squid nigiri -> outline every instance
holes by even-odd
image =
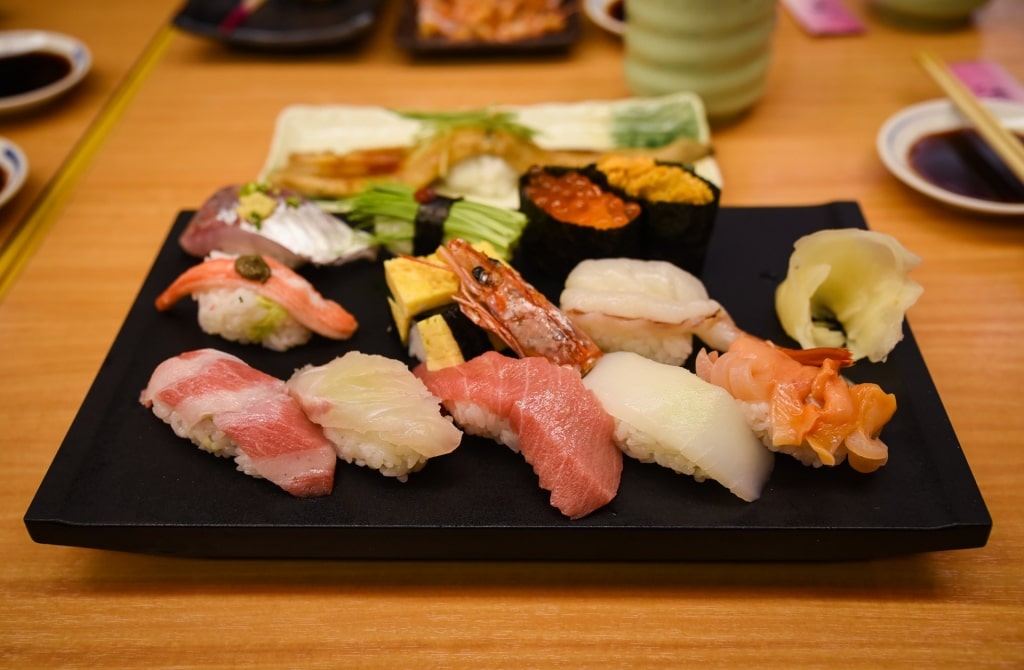
[[[806,465],[817,467],[840,465],[845,459],[857,471],[867,473],[877,470],[888,461],[888,447],[878,436],[895,412],[897,400],[874,383],[851,384],[839,374],[841,368],[852,364],[853,356],[843,348],[821,348],[801,350],[782,349],[769,342],[741,332],[735,338],[725,353],[700,351],[696,360],[696,372],[699,377],[725,389],[738,401],[751,427],[768,449],[791,455]]]
[[[758,498],[773,468],[774,456],[761,445],[746,423],[734,400],[723,390],[702,380],[685,368],[658,362],[632,352],[621,351],[605,354],[583,380],[584,386],[594,393],[604,408],[615,420],[614,441],[624,453],[642,462],[654,463],[701,481],[709,478],[717,481],[747,503]]]
[[[155,368],[147,385],[140,395],[141,404],[152,409],[155,415],[170,425],[177,436],[188,439],[201,449],[217,456],[233,458],[241,472],[257,478],[265,478],[296,497],[315,497],[332,493],[337,458],[331,445],[318,426],[312,423],[287,391],[284,381],[257,370],[235,356],[210,348],[190,351],[165,360]]]
[[[181,275],[156,298],[155,307],[164,312],[189,294],[198,302],[198,319],[202,331],[242,343],[259,343],[272,350],[281,351],[308,342],[314,333],[332,339],[344,340],[350,338],[359,326],[357,320],[337,302],[325,298],[303,277],[269,256],[254,256],[212,258],[190,268]]]

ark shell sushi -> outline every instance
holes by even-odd
[[[337,458],[334,449],[321,430],[308,419],[297,403],[288,393],[284,381],[257,370],[235,356],[213,349],[200,349],[187,352],[163,361],[155,368],[147,385],[140,395],[141,404],[152,409],[155,415],[170,425],[176,435],[191,441],[201,449],[217,456],[233,458],[240,471],[254,477],[267,479],[298,498],[329,495],[333,489]]]
[[[298,401],[311,420],[321,426],[342,460],[377,470],[383,475],[405,480],[409,474],[423,468],[428,459],[452,452],[460,445],[462,433],[440,410],[440,400],[400,361],[379,355],[351,351],[323,365],[309,365],[295,372],[287,382],[288,390]]]

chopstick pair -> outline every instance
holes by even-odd
[[[231,32],[247,18],[260,8],[268,0],[240,0],[236,6],[232,9],[220,23],[218,27],[221,32]]]
[[[917,61],[945,92],[951,101],[967,118],[986,142],[1004,162],[1023,184],[1024,182],[1024,145],[1008,130],[999,121],[947,67],[940,59],[928,52],[920,52]]]

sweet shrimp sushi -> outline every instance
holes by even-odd
[[[764,447],[748,426],[740,409],[728,392],[701,379],[685,368],[656,362],[631,352],[615,352],[604,355],[583,380],[585,387],[593,392],[615,421],[614,440],[624,453],[642,462],[658,464],[701,481],[713,478],[741,499],[749,502],[758,499],[774,465],[774,455]]]
[[[332,339],[342,340],[350,338],[359,326],[356,318],[337,302],[324,298],[305,278],[269,256],[245,255],[244,256],[211,258],[186,270],[156,298],[155,305],[159,311],[165,311],[189,294],[198,302],[198,323],[204,332],[245,344],[258,343],[271,350],[282,351],[308,342],[314,333]]]
[[[321,426],[340,458],[350,463],[375,469],[383,475],[406,481],[408,475],[423,468],[429,459],[452,452],[460,445],[462,434],[449,417],[441,414],[440,402],[403,362],[383,356],[351,351],[323,365],[309,365],[296,371],[287,382],[288,390],[298,401],[311,420]]]

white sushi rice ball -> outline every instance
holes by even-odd
[[[644,462],[653,462],[701,481],[708,478],[716,480],[741,499],[749,502],[757,499],[773,468],[774,456],[761,443],[750,429],[737,403],[725,390],[704,381],[685,368],[660,363],[631,352],[616,352],[604,355],[583,379],[584,385],[593,392],[616,423],[614,439],[625,454]]]
[[[669,262],[626,258],[603,258],[582,260],[568,275],[560,299],[560,308],[605,352],[629,351],[660,362],[675,365],[684,363],[693,350],[693,330],[721,311],[720,304],[711,299],[699,278]]]
[[[278,304],[246,288],[215,289],[195,294],[198,305],[198,322],[204,332],[220,336],[228,340],[246,344],[256,343],[275,351],[282,351],[309,342],[313,332],[301,324]]]

